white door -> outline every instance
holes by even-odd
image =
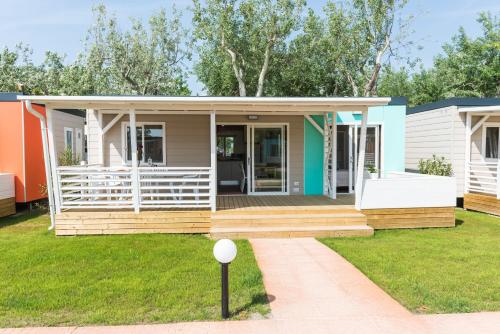
[[[248,190],[249,194],[266,194],[271,195],[286,194],[288,190],[287,177],[288,179],[287,152],[287,130],[286,125],[248,125],[247,157],[249,176],[248,184],[249,184]]]
[[[83,133],[82,129],[78,128],[76,128],[75,137],[76,137],[75,144],[76,145],[75,148],[76,157],[80,159],[81,161],[84,157],[82,156],[83,142]]]

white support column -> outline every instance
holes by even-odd
[[[50,159],[50,168],[51,168],[54,198],[56,212],[57,214],[61,213],[61,196],[59,179],[57,171],[57,167],[58,162],[57,151],[55,147],[54,135],[53,126],[53,110],[47,107],[46,111],[48,144],[49,148],[50,156],[52,156],[52,159]]]
[[[323,167],[323,193],[324,197],[329,195],[329,190],[328,192],[329,186],[328,172],[329,154],[328,149],[329,139],[329,135],[330,133],[328,125],[328,113],[325,112],[323,115],[323,129],[324,147],[323,154],[324,152]]]
[[[101,110],[96,110],[99,127],[99,162],[101,166],[104,166],[104,141],[103,122],[103,115]]]
[[[466,113],[466,118],[465,141],[465,157],[464,162],[465,160],[464,171],[464,193],[468,193],[469,189],[468,188],[470,173],[471,150],[472,123],[472,116],[470,113]]]
[[[330,194],[330,198],[335,199],[337,194],[337,161],[337,124],[336,119],[337,115],[336,112],[332,112],[331,117],[332,115],[331,138],[331,160],[332,158],[331,167],[330,188],[331,192]]]
[[[348,191],[350,194],[353,193],[353,179],[352,174],[354,162],[353,144],[354,132],[354,127],[349,126],[349,134],[348,138],[349,138],[348,144],[349,142],[348,148],[349,156],[348,154],[349,160],[349,165],[348,163],[349,173],[349,180],[348,184],[349,188]]]
[[[365,161],[366,139],[367,131],[368,109],[362,111],[361,131],[359,147],[359,151],[357,167],[357,173],[355,187],[355,205],[356,209],[361,210],[361,203],[363,187],[364,169]]]
[[[217,147],[216,138],[216,115],[215,111],[211,111],[210,114],[210,157],[211,167],[210,172],[211,170],[210,179],[210,203],[211,211],[215,213],[216,209],[217,183],[216,175],[217,171],[217,164],[217,160],[216,145]]]
[[[136,117],[135,109],[131,109],[129,112],[130,124],[131,147],[132,175],[132,192],[133,204],[135,213],[138,213],[140,209],[140,202],[139,177],[138,168],[137,145]],[[102,128],[102,122],[101,124],[101,130]]]

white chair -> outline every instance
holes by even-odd
[[[247,180],[247,179],[243,163],[241,161],[240,163],[240,167],[242,175],[242,178],[240,182],[240,189],[243,194],[245,187]]]

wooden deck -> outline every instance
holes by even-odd
[[[297,195],[289,196],[248,196],[244,195],[228,196],[217,196],[217,211],[228,211],[241,210],[239,211],[284,210],[290,211],[297,210],[329,210],[354,209],[354,194],[340,194],[337,199],[333,200],[324,196],[301,196]]]
[[[219,196],[217,200],[218,211],[213,213],[208,210],[190,210],[142,211],[138,214],[128,211],[66,211],[56,216],[56,235],[113,234],[150,233],[208,233],[214,238],[226,238],[277,237],[368,236],[373,234],[373,229],[366,224],[366,217],[353,207],[354,197],[351,195],[340,195],[337,200],[332,200],[322,196]]]
[[[229,238],[234,239],[267,237],[271,238],[290,237],[328,237],[351,236],[369,236],[373,234],[373,229],[366,224],[366,217],[354,208],[354,195],[340,195],[334,200],[321,196],[219,196],[217,200],[218,211],[212,214],[212,226],[209,232],[214,239]]]
[[[354,195],[344,194],[334,200],[321,196],[217,196],[217,212],[212,212],[206,209],[177,209],[156,211],[152,210],[142,211],[137,214],[131,211],[66,211],[56,216],[56,235],[113,234],[150,233],[199,233],[208,234],[215,239],[225,238],[236,239],[246,238],[321,237],[356,236],[371,236],[374,229],[432,227],[447,227],[454,226],[454,208],[428,208],[356,210],[354,206]]]
[[[496,198],[496,196],[486,194],[472,193],[465,193],[464,196],[464,208],[470,210],[478,211],[500,216],[500,200]]]

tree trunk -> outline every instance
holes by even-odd
[[[233,69],[233,71],[238,82],[239,91],[239,95],[242,96],[246,96],[246,85],[243,79],[244,73],[243,69],[237,64],[237,57],[235,52],[230,49],[226,47],[226,50],[230,56]]]
[[[259,75],[257,88],[256,97],[261,97],[263,93],[265,78],[268,71],[269,65],[270,56],[272,45],[272,40],[267,43],[264,55],[264,62]]]

